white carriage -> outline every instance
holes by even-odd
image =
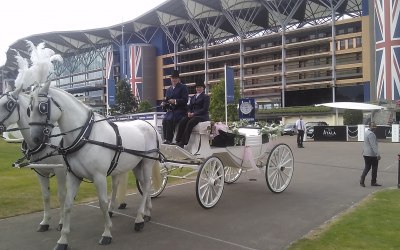
[[[246,134],[244,146],[212,147],[209,142],[211,126],[210,122],[201,122],[194,128],[189,142],[184,149],[176,145],[161,144],[160,150],[165,158],[162,170],[163,180],[161,186],[157,187],[152,186],[152,192],[151,196],[154,198],[160,195],[164,189],[167,183],[168,177],[186,179],[190,179],[197,171],[196,182],[196,196],[199,203],[203,208],[211,208],[215,206],[221,197],[224,188],[224,184],[231,184],[238,180],[243,171],[258,170],[264,175],[269,189],[274,193],[281,193],[287,188],[293,175],[294,167],[294,159],[293,154],[289,146],[283,143],[262,143],[262,136],[258,134],[258,130],[254,129],[242,129],[242,132]],[[192,168],[192,171],[182,176],[171,175],[172,170],[183,167],[187,167]],[[137,183],[137,184],[140,193],[142,187]]]

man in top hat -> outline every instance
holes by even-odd
[[[192,131],[195,126],[200,122],[209,121],[209,115],[210,97],[204,93],[205,87],[204,83],[200,82],[195,84],[196,90],[196,94],[190,98],[190,102],[188,108],[187,116],[180,121],[178,125],[178,129],[176,137],[176,144],[183,148],[188,142]]]
[[[166,113],[163,120],[163,129],[164,143],[171,144],[174,134],[175,127],[182,118],[186,115],[188,98],[188,90],[185,84],[181,83],[178,71],[174,69],[170,77],[171,81],[171,86],[167,89],[164,100],[161,105]]]

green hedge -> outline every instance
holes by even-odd
[[[321,106],[298,106],[296,107],[277,108],[271,109],[264,109],[260,110],[259,108],[258,113],[261,114],[275,114],[280,113],[278,114],[293,113],[314,113],[327,112],[331,112],[333,108]]]

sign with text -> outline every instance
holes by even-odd
[[[347,141],[347,126],[314,126],[314,141]]]
[[[390,126],[382,125],[378,125],[375,132],[377,139],[384,139],[391,138],[392,136],[392,127]]]
[[[253,98],[242,98],[244,99],[239,99],[239,118],[240,120],[255,121],[255,99]]]

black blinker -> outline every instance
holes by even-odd
[[[38,108],[39,108],[39,112],[44,115],[48,114],[48,103],[46,102],[40,102]]]
[[[6,104],[6,109],[10,112],[12,112],[16,104],[13,100],[9,100]]]

